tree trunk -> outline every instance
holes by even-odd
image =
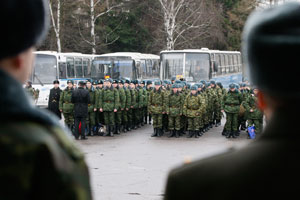
[[[61,1],[59,0],[57,0],[57,17],[56,15],[57,19],[55,23],[55,21],[53,13],[51,1],[49,1],[49,6],[50,14],[51,18],[54,31],[56,36],[57,44],[57,52],[61,53],[61,48],[60,31],[60,24],[61,8]]]
[[[90,18],[91,22],[91,35],[92,43],[91,41],[92,45],[92,54],[96,54],[96,42],[95,27],[95,7],[94,0],[90,0],[90,7],[91,11],[90,9],[91,14]]]

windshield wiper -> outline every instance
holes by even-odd
[[[37,79],[41,86],[45,86],[44,85],[41,80],[40,80],[36,74],[34,74],[34,77]]]

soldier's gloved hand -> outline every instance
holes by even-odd
[[[114,112],[117,112],[117,109],[114,109]]]

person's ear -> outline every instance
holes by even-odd
[[[258,102],[257,105],[258,103],[258,108],[263,111],[265,111],[267,107],[266,100],[264,93],[260,91],[258,91],[257,98],[258,98]]]

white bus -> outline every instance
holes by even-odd
[[[160,70],[159,61],[160,60],[159,56],[151,54],[147,54],[127,52],[122,52],[118,53],[112,53],[100,55],[95,57],[92,66],[92,79],[104,79],[108,77],[114,79],[120,79],[125,80],[123,79],[136,80],[134,79],[141,80],[148,80],[159,79]]]
[[[241,53],[237,51],[228,51],[210,50],[206,48],[200,49],[177,50],[167,51],[163,51],[160,53],[161,73],[160,77],[162,80],[166,79],[170,79],[175,76],[177,79],[184,78],[189,82],[198,82],[202,80],[214,80],[222,83],[226,88],[231,82],[237,83],[242,82],[243,78],[243,67],[242,62]]]
[[[34,65],[34,69],[30,78],[33,88],[37,89],[40,91],[38,100],[36,101],[36,105],[40,107],[47,107],[50,90],[53,86],[53,80],[60,80],[60,89],[65,89],[67,80],[72,80],[76,83],[81,80],[85,80],[91,77],[91,65],[94,55],[89,55],[78,53],[59,53],[51,51],[35,51],[36,59]]]

